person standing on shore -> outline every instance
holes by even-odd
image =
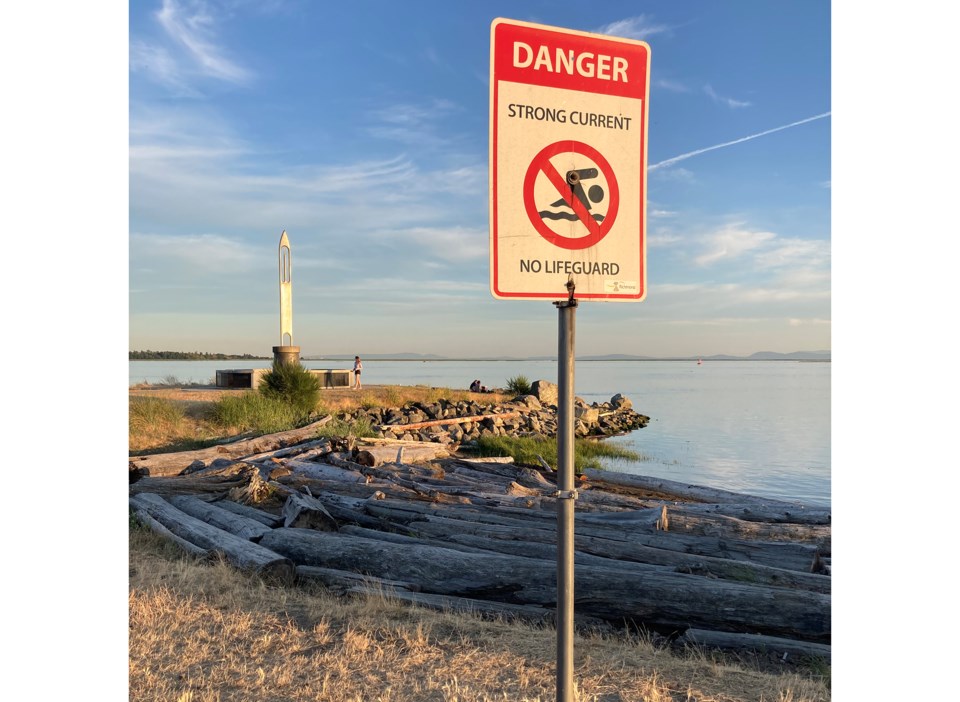
[[[359,356],[355,356],[354,364],[353,366],[354,380],[355,380],[353,389],[357,390],[361,389],[361,380],[362,362]]]

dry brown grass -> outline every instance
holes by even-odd
[[[175,702],[225,702],[231,700],[442,702],[543,701],[555,699],[555,633],[552,629],[439,613],[403,605],[386,598],[342,599],[319,587],[278,587],[242,573],[223,563],[205,564],[178,555],[171,546],[144,530],[131,529],[129,595],[129,683],[131,700]],[[578,637],[575,643],[575,677],[580,700],[656,702],[819,702],[831,699],[828,688],[820,682],[792,674],[777,676],[715,662],[706,657],[677,657],[633,637]]]

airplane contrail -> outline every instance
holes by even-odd
[[[648,172],[663,166],[667,166],[694,156],[710,151],[726,147],[754,139],[759,137],[826,117],[831,115],[831,112],[827,112],[785,125],[767,130],[731,141],[700,149],[677,156],[648,166]]]

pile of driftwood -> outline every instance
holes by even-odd
[[[316,425],[299,430],[200,451],[131,458],[130,506],[139,520],[198,557],[221,556],[236,566],[288,582],[312,578],[345,593],[381,593],[424,606],[552,622],[556,600],[556,477],[550,466],[519,466],[507,458],[467,459],[441,444],[383,439],[315,439]],[[826,510],[668,481],[605,471],[586,470],[578,482],[575,533],[575,616],[580,625],[637,626],[666,635],[676,642],[723,648],[760,649],[782,655],[830,657],[830,512]]]

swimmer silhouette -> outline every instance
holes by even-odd
[[[570,185],[573,194],[588,210],[592,209],[591,200],[594,204],[601,202],[606,194],[600,185],[592,185],[586,193],[580,181],[596,178],[599,170],[594,167],[569,171],[567,175],[567,181]],[[547,210],[537,212],[542,219],[550,219],[555,220],[560,219],[574,221],[578,220],[577,216],[572,210],[565,199],[562,198],[550,204],[550,207],[567,207],[570,212],[554,212]],[[605,217],[600,214],[593,214],[592,217],[600,223]]]

